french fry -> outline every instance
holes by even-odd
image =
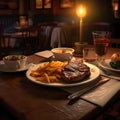
[[[29,74],[33,77],[37,77],[41,76],[41,73],[40,73],[36,71],[33,71]]]
[[[67,65],[68,62],[54,61],[50,62],[46,62],[42,65],[41,65],[35,70],[31,71],[30,75],[36,79],[38,81],[40,81],[46,83],[50,83],[61,82],[61,77],[62,79],[61,74],[61,72],[65,65]]]
[[[49,76],[50,83],[59,82],[58,78],[55,76]]]
[[[37,82],[38,81],[46,83],[49,82],[44,78],[46,77],[37,77],[35,78]]]
[[[50,81],[49,77],[45,72],[44,75],[46,79],[48,82],[49,84],[50,82]]]

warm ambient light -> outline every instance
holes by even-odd
[[[20,26],[24,27],[25,25],[26,27],[27,21],[25,16],[20,16],[20,20],[19,23],[20,21]]]
[[[81,17],[79,18],[84,17],[85,17],[86,13],[86,8],[85,7],[81,5],[77,10],[76,12],[78,17]]]

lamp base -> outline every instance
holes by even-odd
[[[87,43],[85,42],[81,43],[79,42],[75,42],[74,44],[74,48],[75,50],[74,55],[77,56],[83,57],[83,49],[86,47]]]

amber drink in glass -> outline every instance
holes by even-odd
[[[110,42],[109,38],[95,38],[94,41],[94,45],[97,56],[97,60],[101,60],[100,61],[102,60],[102,62],[105,58],[105,56],[107,52],[108,47]]]

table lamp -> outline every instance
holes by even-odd
[[[76,12],[78,17],[80,18],[80,39],[79,37],[80,41],[78,42],[82,43],[83,42],[82,39],[82,27],[83,21],[83,17],[85,17],[86,13],[86,9],[82,4],[77,10]]]
[[[85,18],[86,14],[86,10],[85,6],[81,5],[78,7],[77,8],[76,13],[77,15],[80,19],[80,23],[79,36],[79,41],[77,42],[75,42],[75,53],[80,56],[82,56],[83,50],[83,49],[87,43],[83,42],[82,33],[83,19],[84,16]]]

